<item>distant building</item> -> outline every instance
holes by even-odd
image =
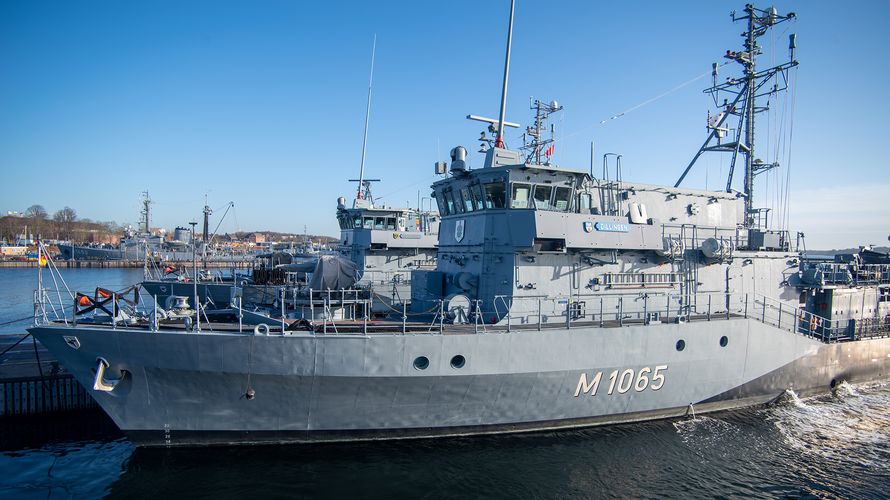
[[[246,236],[246,241],[256,244],[261,243],[265,243],[267,239],[265,233],[251,233]]]
[[[0,255],[8,257],[20,257],[25,255],[28,249],[26,246],[0,246]]]

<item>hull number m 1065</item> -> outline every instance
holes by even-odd
[[[608,387],[607,394],[611,395],[615,393],[623,394],[633,389],[637,392],[642,392],[648,389],[654,391],[661,389],[665,382],[664,372],[668,369],[668,365],[658,365],[653,368],[643,367],[638,372],[633,369],[615,370],[608,375]],[[587,374],[582,372],[579,379],[574,396],[578,397],[582,394],[587,394],[591,396],[596,396],[603,378],[603,372],[599,371],[592,378],[588,378]]]

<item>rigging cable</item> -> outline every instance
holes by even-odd
[[[631,112],[643,107],[671,94],[707,76],[712,74],[712,69],[674,87],[667,91],[646,100],[621,112],[592,125],[585,126],[573,132],[564,135],[559,139],[553,143],[562,142],[574,136],[582,133],[596,126],[601,126],[626,115]],[[731,63],[733,61],[726,61],[718,65],[721,67]]]

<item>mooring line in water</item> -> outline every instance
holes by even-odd
[[[28,316],[15,320],[4,322],[5,323],[0,323],[0,326],[4,326],[24,321],[31,319],[33,319],[33,318],[32,314]]]
[[[31,335],[30,333],[26,333],[23,337],[7,348],[1,353],[0,352],[0,356],[4,355],[12,349],[19,345],[21,343]]]

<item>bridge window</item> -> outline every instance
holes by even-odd
[[[391,217],[387,217],[389,218],[386,218],[386,229],[390,231],[392,231],[396,230],[396,222],[395,218]]]
[[[484,199],[482,193],[482,189],[481,185],[477,184],[473,184],[470,188],[471,194],[472,195],[476,210],[483,210],[484,206]]]
[[[496,208],[504,208],[505,204],[505,186],[503,182],[495,181],[495,182],[484,184],[485,198],[485,205],[487,209]]]
[[[560,211],[566,211],[569,209],[569,205],[571,198],[572,190],[568,187],[556,187],[553,198],[553,209]]]
[[[580,193],[579,196],[579,203],[581,213],[590,213],[590,209],[592,205],[592,199],[590,193]]]
[[[511,202],[510,208],[521,209],[529,208],[529,197],[531,190],[531,186],[527,184],[513,183]]]
[[[546,185],[536,185],[534,192],[534,205],[536,209],[550,210],[552,207],[550,202],[553,189],[552,186]]]
[[[460,192],[467,212],[471,212],[474,211],[475,207],[468,187],[466,186],[461,188]]]
[[[453,195],[454,209],[454,213],[461,213],[461,214],[465,212],[465,206],[463,201],[459,190],[457,190],[452,193]]]
[[[355,216],[353,220],[353,227],[359,229],[363,228],[362,227],[362,217],[360,216]]]
[[[364,226],[363,224],[364,229],[373,229],[374,227],[374,218],[372,217],[365,217],[364,220]]]
[[[376,216],[375,221],[374,229],[380,230],[384,230],[386,225],[386,217],[377,217]]]
[[[451,190],[444,190],[443,193],[446,205],[446,214],[452,214],[456,213],[455,205]]]
[[[435,198],[438,206],[439,213],[443,215],[449,215],[444,199],[441,192],[435,194]]]

